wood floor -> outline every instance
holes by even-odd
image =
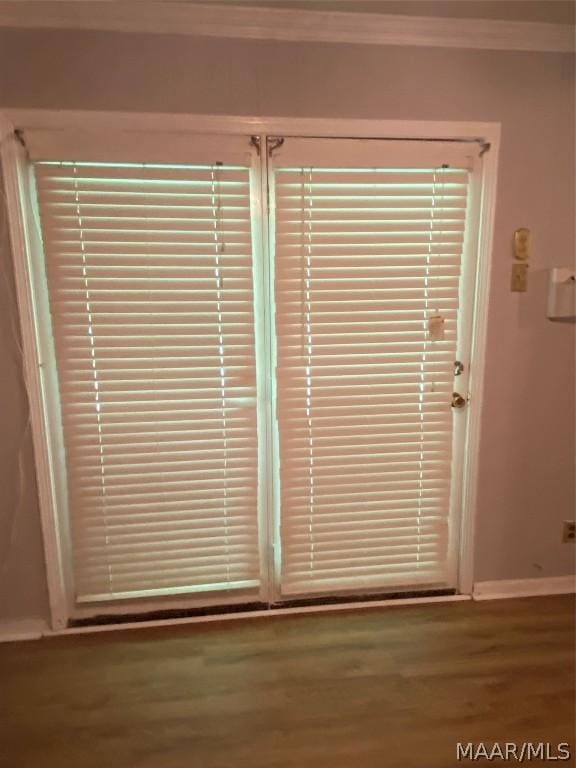
[[[576,751],[574,688],[575,603],[572,595],[475,603],[466,602],[326,614],[74,636],[0,645],[0,765],[4,768],[368,768],[445,768],[473,763],[456,761],[456,742],[569,742]],[[514,763],[479,761],[487,765]],[[557,765],[575,765],[574,759]]]

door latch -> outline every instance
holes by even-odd
[[[454,360],[454,376],[456,377],[461,375],[464,371],[464,365],[460,360],[456,360],[455,362]]]
[[[455,409],[460,409],[464,408],[467,402],[466,398],[457,392],[453,392],[452,395],[451,407]]]

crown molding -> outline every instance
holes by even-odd
[[[551,52],[571,52],[575,51],[574,26],[536,22],[424,17],[331,11],[315,11],[175,2],[168,0],[128,0],[121,2],[103,2],[99,0],[3,0],[0,4],[0,28],[82,29],[87,30],[153,34],[157,33],[286,41],[422,46],[453,48]]]

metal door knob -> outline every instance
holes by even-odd
[[[460,409],[464,408],[467,402],[465,397],[454,391],[452,395],[451,407],[456,409]]]

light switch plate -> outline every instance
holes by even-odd
[[[527,279],[528,265],[524,263],[517,263],[512,265],[511,290],[513,292],[527,292]]]
[[[531,231],[527,228],[518,228],[514,234],[514,258],[521,261],[525,261],[529,259],[531,247]]]

